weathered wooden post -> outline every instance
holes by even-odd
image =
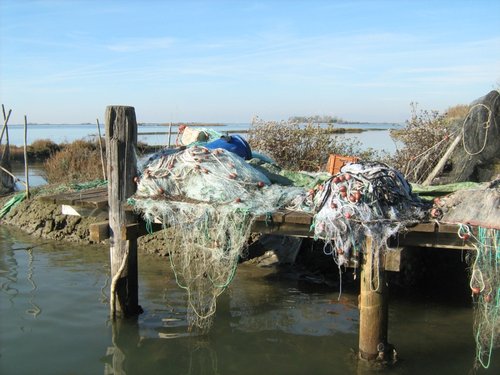
[[[386,355],[389,351],[389,346],[387,342],[388,320],[387,288],[385,278],[384,260],[381,252],[374,249],[372,237],[367,237],[365,241],[365,251],[363,256],[360,285],[359,307],[360,311],[359,346],[359,358],[366,360],[387,360]]]
[[[136,187],[134,179],[137,173],[137,165],[135,152],[137,141],[137,125],[134,107],[125,106],[107,106],[106,111],[106,139],[107,145],[106,150],[107,164],[110,243],[111,276],[110,307],[113,319],[117,316],[126,317],[139,314],[141,310],[138,301],[137,239],[125,240],[123,235],[126,225],[136,221],[132,212],[124,210],[124,204],[130,196],[134,194]]]

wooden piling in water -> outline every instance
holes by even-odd
[[[27,145],[27,117],[25,114],[24,119],[24,156],[25,174],[25,178],[26,198],[28,199],[30,198],[29,181],[29,168],[28,164]]]
[[[107,106],[106,111],[106,120],[105,124],[108,189],[110,242],[111,277],[110,306],[112,318],[138,315],[141,311],[138,302],[137,238],[124,240],[122,235],[123,229],[126,225],[137,221],[133,212],[125,210],[123,206],[127,199],[135,193],[136,187],[134,178],[137,174],[137,164],[135,151],[137,143],[137,125],[134,107],[126,106]]]
[[[371,237],[367,237],[364,244],[365,250],[363,256],[360,286],[359,304],[360,316],[359,339],[359,358],[365,360],[387,360],[386,355],[389,349],[387,341],[388,323],[388,313],[387,290],[383,257],[380,251],[374,248],[373,240]]]

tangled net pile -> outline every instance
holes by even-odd
[[[236,155],[223,149],[212,150],[199,146],[195,146],[169,155],[163,155],[153,161],[145,168],[139,181],[137,191],[131,201],[149,224],[159,219],[165,227],[171,227],[175,234],[174,240],[169,240],[169,257],[177,282],[188,293],[188,320],[190,328],[197,328],[204,332],[210,328],[216,308],[216,299],[225,289],[234,277],[239,257],[243,254],[253,221],[258,216],[275,211],[303,192],[301,188],[270,185],[268,178]]]
[[[500,231],[496,229],[490,229],[479,227],[478,232],[477,244],[476,246],[477,250],[473,256],[472,261],[470,285],[474,302],[474,331],[476,343],[476,359],[484,368],[488,368],[490,364],[493,349],[500,346],[500,321],[499,317],[500,313]],[[470,236],[470,231],[465,231],[460,237]]]
[[[386,248],[387,239],[411,223],[421,222],[426,216],[429,205],[411,192],[411,187],[399,171],[379,163],[358,163],[345,165],[339,174],[334,176],[310,192],[305,202],[314,208],[315,213],[314,224],[314,232],[316,237],[325,239],[324,253],[332,256],[338,266],[346,265],[350,259],[356,260],[364,240],[367,236],[372,236],[375,253]]]

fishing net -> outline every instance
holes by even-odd
[[[499,147],[500,131],[500,91],[493,90],[488,94],[472,103],[470,110],[460,127],[457,129],[461,137],[460,147],[457,147],[452,154],[445,170],[436,180],[439,184],[444,184],[465,181],[490,181],[498,172],[498,168],[500,165],[500,160],[498,151]]]
[[[429,205],[412,192],[411,187],[400,172],[383,164],[381,163],[362,163],[348,164],[342,168],[340,173],[310,191],[303,205],[312,207],[316,213],[314,219],[314,233],[316,237],[325,239],[324,253],[332,256],[339,267],[348,264],[349,260],[356,260],[366,237],[372,236],[375,252],[385,249],[388,238],[405,228],[405,226],[422,221],[426,216]]]
[[[284,206],[300,193],[304,192],[301,188],[272,185],[265,176],[238,156],[223,149],[212,150],[199,146],[194,146],[185,150],[152,158],[143,171],[136,192],[131,201],[142,215],[148,224],[158,220],[166,227],[171,227],[176,235],[168,244],[169,259],[179,286],[187,291],[188,307],[188,320],[190,328],[195,328],[206,331],[210,328],[216,308],[216,300],[233,279],[240,256],[244,255],[245,247],[253,222],[257,216],[270,213]]]
[[[475,239],[476,245],[476,252],[472,256],[472,261],[470,285],[474,304],[474,332],[476,344],[476,361],[485,368],[489,368],[493,349],[500,346],[500,231],[496,229],[478,227],[478,235]],[[466,239],[472,235],[467,226],[460,226],[459,237]]]
[[[9,172],[12,170],[10,162],[10,148],[8,132],[8,128],[4,125],[4,132],[2,132],[2,137],[5,132],[6,138],[6,143],[1,153],[0,160],[0,194],[4,194],[9,193],[15,190],[15,181],[13,176]],[[1,136],[0,138],[0,144],[1,142]]]

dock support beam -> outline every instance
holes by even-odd
[[[123,206],[127,199],[135,193],[136,187],[134,179],[137,173],[136,148],[137,140],[137,125],[134,107],[125,106],[107,106],[106,111],[106,147],[108,186],[109,222],[110,232],[110,250],[111,272],[110,309],[112,318],[133,316],[140,313],[141,309],[138,303],[137,239],[123,240],[122,230],[125,226],[136,221],[134,215],[129,211],[125,211]]]
[[[359,358],[367,361],[378,360],[384,361],[388,360],[387,355],[392,353],[387,342],[388,322],[388,314],[387,291],[383,258],[383,254],[379,250],[374,248],[373,239],[368,236],[365,241],[365,245],[362,264],[359,302],[360,316],[359,341]]]

